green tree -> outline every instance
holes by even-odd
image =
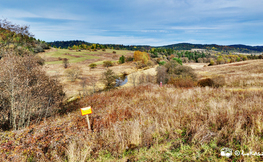
[[[165,61],[161,61],[160,60],[159,65],[165,65],[167,63]]]
[[[174,60],[181,65],[182,65],[182,60],[179,58],[174,57],[173,60]]]
[[[119,63],[122,64],[125,62],[125,57],[122,55],[119,59]]]
[[[105,87],[104,89],[107,90],[113,89],[115,87],[116,83],[116,79],[118,78],[116,74],[110,69],[106,69],[108,70],[102,74],[101,81],[104,83]]]

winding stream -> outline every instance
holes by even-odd
[[[116,83],[115,87],[120,86],[122,86],[128,82],[128,78],[126,75],[125,78],[120,78],[119,76],[119,79],[116,79]]]

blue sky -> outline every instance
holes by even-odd
[[[263,0],[51,0],[9,0],[0,3],[0,15],[2,19],[6,18],[10,21],[17,24],[30,26],[30,32],[34,34],[36,38],[46,41],[79,40],[83,40],[89,42],[106,44],[106,43],[130,45],[150,45],[155,46],[172,44],[185,42],[189,43],[231,45],[232,44],[263,45]]]

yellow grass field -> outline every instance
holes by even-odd
[[[221,149],[225,147],[230,148],[234,151],[255,152],[263,152],[263,125],[262,110],[263,92],[263,60],[251,60],[237,63],[207,67],[203,67],[197,64],[191,64],[187,66],[194,66],[199,78],[204,78],[216,75],[224,75],[226,79],[226,86],[218,88],[205,87],[181,88],[176,88],[171,85],[165,85],[161,88],[158,84],[147,83],[134,87],[129,83],[122,88],[85,97],[63,108],[63,114],[50,118],[37,125],[33,125],[23,130],[0,133],[0,147],[8,150],[16,148],[7,154],[0,151],[1,158],[12,159],[16,161],[36,160],[45,161],[141,161],[262,161],[263,156],[243,156],[234,154],[229,158],[221,156]],[[85,117],[80,115],[79,108],[91,106],[93,113],[89,115],[92,131],[88,130],[88,126]],[[121,71],[129,69],[131,65],[112,66]],[[138,75],[142,73],[155,73],[155,68],[142,71],[137,71]],[[96,70],[97,74],[104,68]]]
[[[83,87],[82,83],[85,79],[88,83],[92,80],[98,81],[104,71],[106,71],[106,68],[102,66],[103,61],[109,60],[115,62],[115,66],[109,68],[119,75],[124,71],[128,73],[135,71],[134,67],[131,63],[127,63],[120,65],[116,64],[118,60],[121,55],[128,56],[133,56],[133,51],[123,50],[115,50],[116,54],[112,54],[113,49],[106,49],[106,51],[99,50],[95,51],[82,50],[81,52],[77,52],[73,50],[51,48],[51,49],[46,52],[38,54],[39,56],[43,58],[46,62],[43,68],[49,76],[59,79],[61,83],[63,83],[66,93],[67,97],[77,95],[83,91]],[[79,67],[82,71],[82,75],[75,82],[71,82],[65,75],[65,70],[72,68],[73,67]],[[65,69],[62,62],[58,60],[58,57],[63,58],[68,58],[70,67]],[[92,63],[97,63],[97,68],[91,70],[88,65]],[[96,85],[96,90],[102,89],[103,86],[99,81]],[[92,91],[92,86],[86,84],[86,88],[88,91]]]

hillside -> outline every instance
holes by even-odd
[[[183,89],[167,85],[161,88],[158,84],[147,83],[143,85],[100,93],[85,97],[64,106],[61,114],[43,121],[39,124],[32,125],[28,128],[16,131],[0,132],[0,147],[1,161],[23,161],[27,160],[54,161],[180,161],[184,160],[191,161],[253,161],[263,161],[262,156],[237,156],[233,154],[229,159],[220,155],[221,148],[225,147],[249,153],[250,149],[254,152],[263,152],[262,135],[262,111],[263,87],[262,60],[252,60],[247,61],[210,67],[198,67],[195,71],[203,78],[215,75],[225,75],[227,85],[221,88],[198,87]],[[92,106],[93,114],[89,115],[92,131],[87,130],[86,118],[80,115],[79,108],[88,106]]]
[[[45,49],[49,49],[49,47],[46,42],[38,40],[34,37],[34,35],[29,32],[29,27],[27,26],[21,26],[10,22],[5,19],[4,20],[0,19],[0,49],[1,51],[5,51],[9,49],[13,49],[16,54],[19,55],[23,55],[26,50],[35,53],[44,52]],[[0,58],[5,56],[5,52],[1,52],[0,54]]]
[[[83,50],[76,52],[75,50],[59,49],[51,48],[50,50],[44,53],[37,54],[45,60],[45,64],[43,67],[47,74],[53,78],[57,78],[63,85],[65,93],[66,93],[67,97],[73,96],[79,94],[87,93],[91,94],[94,90],[98,91],[102,89],[103,85],[102,83],[98,82],[103,73],[107,68],[103,66],[103,61],[111,61],[115,64],[113,67],[109,67],[117,74],[120,75],[125,71],[130,74],[134,69],[134,65],[131,64],[133,63],[117,64],[119,59],[122,55],[126,57],[133,56],[133,52],[126,50],[117,50],[114,54],[112,49],[106,49],[105,51],[99,50],[95,51]],[[80,76],[73,82],[68,78],[65,72],[68,70],[75,68],[76,66],[81,72]],[[67,58],[69,63],[69,67],[65,69],[62,59]],[[97,67],[93,69],[90,69],[89,64],[93,63],[97,65]],[[96,84],[94,88],[94,86],[91,82]],[[85,82],[85,84],[82,83]]]
[[[215,51],[229,53],[229,52],[248,53],[259,53],[263,52],[263,46],[256,46],[240,45],[242,44],[236,45],[227,45],[207,44],[200,44],[182,43],[177,43],[179,44],[175,44],[160,46],[138,45],[128,45],[108,44],[98,44],[103,46],[112,49],[110,48],[116,49],[135,50],[149,50],[152,48],[164,48],[168,49],[168,48],[176,50],[183,50],[200,49],[213,50]],[[49,45],[59,47],[66,49],[73,46],[74,45],[78,45],[85,44],[89,46],[97,43],[91,43],[83,41],[79,41],[75,40],[77,41],[62,41],[48,42]]]

